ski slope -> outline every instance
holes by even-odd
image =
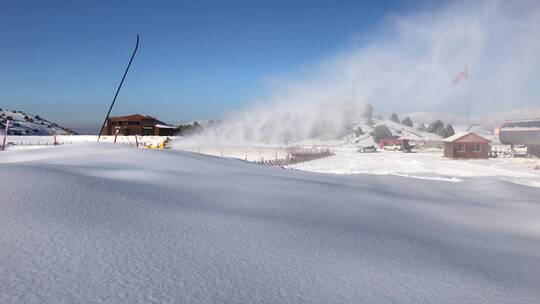
[[[489,178],[467,178],[461,183],[376,175],[333,175],[257,166],[241,161],[178,151],[141,150],[122,145],[80,144],[0,152],[0,303],[536,303],[540,297],[540,189]]]

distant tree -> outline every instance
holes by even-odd
[[[420,123],[417,128],[418,131],[426,131],[426,127],[425,123]]]
[[[371,127],[375,125],[375,122],[371,119],[373,118],[368,117],[366,121],[366,124]]]
[[[370,104],[368,102],[365,106],[365,117],[368,117],[366,118],[371,119],[373,116],[374,111],[374,107]]]
[[[403,125],[405,125],[409,127],[413,127],[413,123],[410,117],[409,118],[408,116],[404,118],[402,122]]]
[[[432,133],[437,133],[440,128],[444,128],[444,123],[440,120],[436,120],[438,121],[433,122],[427,126],[426,131]]]
[[[451,124],[447,124],[445,129],[446,129],[447,136],[451,136],[455,134],[455,132],[453,126]]]
[[[397,123],[401,123],[400,122],[398,115],[396,113],[392,113],[390,117],[390,121],[391,120]]]
[[[6,119],[9,120],[13,120],[12,116],[7,116]]]
[[[393,136],[391,130],[385,125],[379,125],[375,127],[371,134],[373,137],[374,141],[378,143],[381,139],[390,138]]]
[[[449,137],[448,136],[448,135],[445,127],[443,126],[439,126],[441,127],[438,127],[435,133],[443,138]]]
[[[175,134],[183,136],[186,136],[195,134],[199,133],[203,131],[203,127],[197,122],[192,123],[194,124],[186,124],[180,125],[176,127]]]
[[[354,133],[356,137],[357,135],[357,137],[362,135],[365,134],[365,133],[359,125],[358,127],[354,129]]]
[[[25,122],[26,121],[30,120],[29,119],[29,118],[26,114],[24,117]]]
[[[36,119],[34,120],[42,120],[42,118],[38,115],[37,114],[34,118]]]

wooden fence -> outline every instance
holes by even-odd
[[[282,167],[310,161],[327,157],[334,154],[328,149],[322,149],[314,148],[310,149],[300,148],[293,148],[288,151],[286,158],[277,159],[279,158],[264,160],[266,159],[261,158],[261,160],[253,162],[259,165],[270,166],[277,166]]]

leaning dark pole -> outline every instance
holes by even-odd
[[[112,102],[104,121],[100,130],[99,136],[97,141],[99,142],[99,140],[102,134],[103,130],[111,112],[117,97],[122,86],[129,69],[136,53],[138,48],[139,42],[139,36],[137,33],[137,36],[136,45],[129,62],[118,87],[115,95]]]

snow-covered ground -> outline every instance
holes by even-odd
[[[478,177],[495,178],[531,186],[540,187],[540,160],[520,158],[501,158],[482,160],[457,160],[444,158],[441,150],[437,149],[422,151],[418,153],[407,153],[388,151],[382,151],[375,153],[358,153],[356,148],[342,148],[333,148],[334,155],[326,158],[290,166],[291,168],[309,171],[339,174],[363,174],[394,175],[428,179],[436,179],[450,181],[461,181],[467,177]]]
[[[164,151],[137,149],[124,145],[82,143],[28,150],[10,150],[0,153],[0,303],[536,303],[540,297],[540,189],[485,177],[468,177],[463,184],[383,175],[333,175],[258,166],[241,161],[172,150]]]
[[[98,142],[98,135],[67,135],[45,136],[19,136],[9,135],[7,138],[7,142],[11,150],[15,147],[28,146],[43,146],[54,145],[56,139],[57,144],[90,143]],[[116,143],[134,146],[139,144],[139,146],[144,145],[153,144],[167,138],[166,136],[117,136]],[[115,139],[115,136],[101,136],[100,142],[106,142],[113,143]]]

